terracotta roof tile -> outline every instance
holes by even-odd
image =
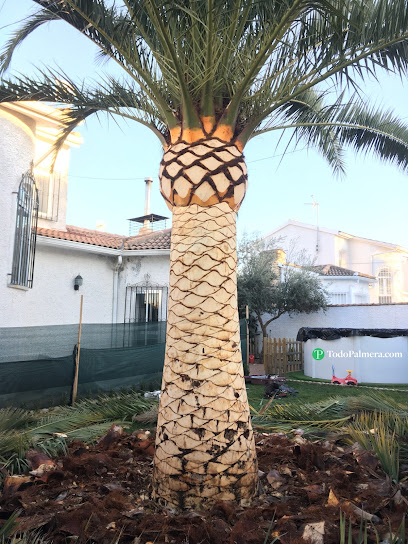
[[[125,249],[137,250],[138,249],[170,249],[171,229],[165,229],[165,230],[154,232],[150,234],[133,236],[128,238],[125,243]]]
[[[373,276],[369,275],[333,265],[328,264],[326,265],[317,265],[310,267],[313,271],[325,276],[355,276],[355,275],[363,277],[376,279]]]
[[[135,250],[154,249],[170,249],[170,243],[171,229],[168,229],[147,234],[128,237],[121,235],[67,225],[66,231],[53,229],[49,229],[37,227],[37,235],[53,238],[115,249]]]

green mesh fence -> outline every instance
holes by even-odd
[[[16,328],[0,328],[0,407],[13,406],[41,407],[61,403],[67,403],[70,397],[74,370],[74,351],[77,341],[78,325]],[[83,396],[121,388],[140,387],[150,390],[159,388],[164,359],[166,326],[166,322],[122,324],[115,325],[95,324],[82,325],[78,393]],[[246,358],[246,331],[245,320],[241,320],[241,344],[244,363]]]

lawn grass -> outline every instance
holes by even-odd
[[[337,397],[342,398],[346,397],[367,395],[371,392],[368,389],[351,386],[344,386],[332,385],[329,381],[323,380],[317,380],[304,376],[303,372],[295,372],[288,374],[287,385],[297,390],[298,392],[297,396],[292,395],[285,398],[273,400],[274,403],[287,404],[294,404],[300,402],[312,403],[327,399],[330,397]],[[268,401],[264,397],[265,385],[257,385],[247,384],[247,391],[249,404],[257,410]],[[408,402],[408,384],[398,384],[393,386],[386,384],[389,388],[394,387],[407,392],[402,392],[390,391],[389,393],[395,401],[406,403]],[[309,381],[311,383],[302,383],[291,381],[291,378]],[[374,393],[376,387],[383,387],[383,384],[371,384]]]
[[[318,378],[314,378],[305,375],[303,371],[299,370],[301,371],[296,371],[289,373],[287,379],[302,380],[318,383],[326,383],[330,384],[330,380],[327,380]],[[408,390],[408,384],[403,384],[399,383],[393,384],[388,383],[384,384],[380,383],[373,383],[359,382],[359,385],[369,387],[377,388],[381,387],[382,388],[386,388],[404,390]]]

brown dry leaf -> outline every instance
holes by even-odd
[[[280,467],[280,473],[286,475],[290,477],[292,477],[292,473],[291,469],[287,466],[282,466],[284,467]]]
[[[37,529],[47,524],[54,517],[54,513],[48,513],[46,514],[35,514],[28,517],[19,517],[18,522],[18,531],[23,533]]]
[[[330,489],[330,490],[326,506],[338,506],[339,502],[332,489]]]
[[[98,445],[102,447],[107,448],[121,436],[123,435],[123,427],[113,424],[109,429],[105,435],[98,441]]]
[[[377,457],[373,453],[363,449],[358,443],[354,443],[352,447],[352,452],[354,457],[360,466],[371,468],[369,469],[374,470],[378,467],[379,462]]]
[[[267,475],[267,480],[270,485],[271,485],[272,489],[277,489],[282,486],[285,481],[283,477],[281,476],[277,470],[271,470]]]
[[[133,448],[134,452],[143,454],[147,456],[153,456],[155,451],[155,445],[153,440],[151,439],[146,439],[148,440],[143,440],[134,444]]]
[[[302,538],[312,544],[324,544],[325,522],[321,520],[321,522],[312,523],[306,525],[303,533]]]
[[[303,488],[306,492],[310,501],[312,501],[318,499],[324,493],[325,489],[325,485],[324,483],[322,484],[315,484],[307,486]]]
[[[21,475],[15,475],[11,476],[7,476],[4,481],[3,488],[3,492],[8,494],[18,490],[23,484],[27,483],[32,482],[31,476]]]
[[[31,467],[33,470],[37,469],[40,465],[44,464],[48,464],[53,465],[56,463],[50,459],[45,453],[38,450],[33,449],[26,451],[26,458],[29,462]]]

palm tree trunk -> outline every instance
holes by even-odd
[[[215,148],[211,148],[211,157],[201,154],[199,167],[207,172],[198,180],[183,167],[171,180],[172,194],[168,191],[165,197],[174,205],[170,262],[170,282],[165,361],[157,433],[153,483],[154,495],[168,504],[183,508],[189,508],[208,505],[219,500],[248,501],[255,493],[257,486],[257,467],[254,440],[243,374],[236,289],[236,209],[242,200],[244,192],[240,191],[239,204],[234,199],[234,180],[230,180],[222,195],[216,190],[214,178],[218,173],[229,179],[226,160],[222,168],[213,161]],[[189,195],[183,193],[186,204],[176,205],[177,188],[186,182],[191,186]],[[213,192],[206,200],[196,204],[198,188],[206,182]],[[162,164],[162,187],[169,169],[167,159],[172,148],[164,156]],[[235,162],[244,160],[240,152],[232,154]],[[246,187],[246,169],[238,183]],[[217,167],[216,175],[207,167],[206,161]],[[191,152],[199,145],[204,148],[208,142],[188,146]],[[170,157],[170,164],[183,162],[177,154],[177,159]]]

